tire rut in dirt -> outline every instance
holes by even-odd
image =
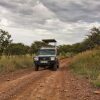
[[[0,100],[7,100],[12,97],[12,96],[16,94],[25,88],[27,88],[32,82],[33,84],[41,78],[46,76],[47,75],[51,73],[50,71],[40,71],[42,72],[38,71],[40,72],[34,72],[30,74],[24,76],[12,81],[6,83],[0,86]]]
[[[54,72],[50,73],[52,74],[45,74],[47,75],[43,77],[39,79],[39,80],[34,83],[30,84],[30,86],[23,90],[22,89],[23,92],[13,97],[12,98],[12,99],[10,97],[10,100],[36,100],[40,98],[41,93],[43,92],[42,89],[45,89],[46,83],[48,79],[54,75]],[[47,92],[47,91],[46,90],[46,92]]]
[[[45,74],[47,75],[43,77],[45,78],[39,78],[41,79],[36,82],[30,85],[27,89],[23,90],[25,92],[23,92],[18,95],[17,95],[11,99],[9,100],[62,100],[60,96],[62,88],[62,76],[63,78],[62,73],[63,73],[59,68],[59,70],[54,72],[53,70],[50,75]],[[66,64],[62,64],[63,66]]]
[[[8,81],[16,80],[16,79],[26,75],[27,74],[31,74],[33,72],[33,68],[29,68],[29,69],[18,70],[18,71],[8,73],[2,74],[0,74],[0,85],[3,84]]]
[[[60,74],[62,74],[60,69],[57,71],[49,71],[49,73],[47,72],[48,73],[43,75],[45,76],[41,76],[37,81],[33,82],[25,88],[23,88],[20,92],[15,95],[11,96],[13,97],[9,99],[12,100],[60,100],[59,97],[60,93],[59,90],[59,86],[61,90],[62,86],[61,85],[62,78],[62,75]],[[62,64],[61,63],[61,67],[65,65],[66,63]],[[56,97],[53,96],[56,95]]]

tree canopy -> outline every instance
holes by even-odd
[[[11,45],[12,40],[11,39],[11,35],[7,32],[1,29],[0,30],[0,54],[1,56],[3,52],[4,54],[4,52],[9,45],[10,43]]]

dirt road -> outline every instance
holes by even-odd
[[[98,94],[94,94],[93,91],[97,90],[91,86],[87,80],[77,76],[72,73],[69,69],[68,64],[69,60],[67,59],[60,61],[60,67],[57,71],[43,70],[36,72],[32,70],[26,70],[19,72],[11,74],[1,76],[0,79],[0,100],[100,100],[100,95]]]

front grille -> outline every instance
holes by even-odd
[[[40,62],[41,60],[46,61],[44,60],[49,61],[50,59],[50,57],[39,57]]]

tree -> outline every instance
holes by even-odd
[[[94,48],[96,45],[100,45],[100,29],[95,27],[93,27],[90,32],[88,36],[87,34],[87,38],[85,39],[84,40],[80,45],[83,52],[84,51],[89,50]]]
[[[88,36],[88,40],[95,44],[96,45],[100,45],[100,28],[93,27],[91,30],[89,35]]]
[[[81,44],[82,43],[76,43],[72,45],[72,52],[77,53],[78,53],[82,51]]]
[[[72,52],[72,46],[70,45],[61,45],[59,46],[58,47],[58,53],[60,54],[64,54],[68,52]]]
[[[2,55],[6,49],[12,41],[11,39],[11,35],[9,35],[9,33],[1,29],[0,30],[0,55]]]
[[[32,43],[30,52],[32,53],[30,54],[33,54],[37,52],[39,48],[44,47],[42,46],[47,46],[48,44],[43,43],[45,42],[38,41],[34,41],[36,42]]]
[[[7,56],[8,54],[9,56],[12,55],[24,55],[29,53],[29,51],[30,47],[28,46],[23,45],[25,44],[19,43],[13,43],[9,45],[5,52]]]

